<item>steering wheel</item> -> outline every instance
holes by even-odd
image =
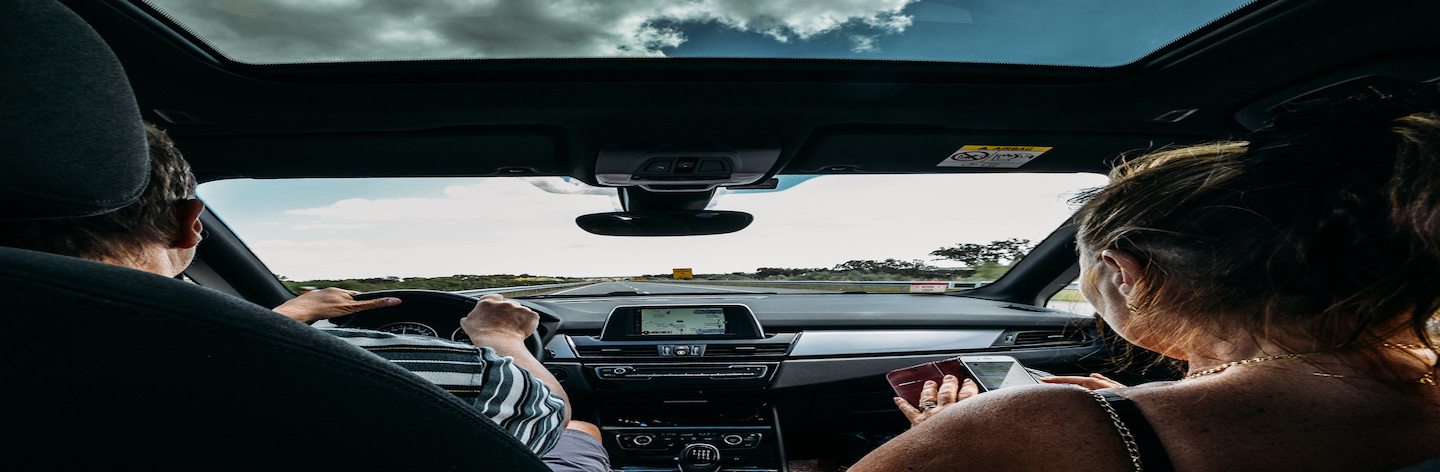
[[[422,324],[433,329],[437,338],[448,339],[445,335],[454,332],[461,335],[459,320],[475,308],[480,298],[449,292],[426,290],[401,289],[368,292],[354,295],[356,300],[368,300],[386,297],[401,298],[402,304],[367,310],[353,314],[329,319],[329,321],[339,327],[377,330],[387,325],[404,322]],[[525,348],[538,360],[543,361],[545,352],[543,332],[547,334],[554,332],[559,320],[542,312],[537,312],[540,316],[539,328],[524,341]]]

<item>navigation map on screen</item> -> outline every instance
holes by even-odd
[[[723,308],[671,308],[664,309],[649,308],[640,310],[639,322],[639,331],[641,335],[705,335],[724,334],[726,323]]]

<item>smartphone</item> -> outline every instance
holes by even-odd
[[[1020,364],[1014,358],[1007,356],[962,356],[957,359],[966,371],[968,376],[974,380],[982,392],[1020,385],[1030,385],[1040,383]]]
[[[969,375],[957,357],[899,369],[887,373],[886,378],[897,395],[913,405],[918,405],[920,397],[925,381],[932,380],[938,384],[942,382],[944,375],[948,374],[953,375],[962,380]]]

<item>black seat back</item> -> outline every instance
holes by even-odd
[[[447,392],[363,350],[253,304],[185,282],[104,263],[10,248],[0,248],[0,426],[8,434],[0,443],[0,469],[13,470],[236,468],[472,470],[540,471],[549,470],[519,442]],[[132,200],[145,183],[148,160],[138,111],[118,62],[91,28],[54,0],[0,2],[0,137],[0,219],[84,216],[115,209]]]
[[[109,471],[124,463],[152,468],[275,467],[336,470],[379,469],[547,470],[520,443],[453,396],[410,373],[334,337],[247,302],[177,280],[112,265],[16,249],[0,248],[0,324],[0,422],[10,438],[0,441],[0,462],[9,470],[94,467]]]

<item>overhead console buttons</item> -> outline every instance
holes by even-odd
[[[653,192],[676,191],[705,191],[720,186],[731,186],[755,184],[776,167],[781,153],[781,140],[773,137],[743,136],[631,136],[609,138],[602,146],[596,158],[595,177],[600,184],[608,186],[637,186]]]

